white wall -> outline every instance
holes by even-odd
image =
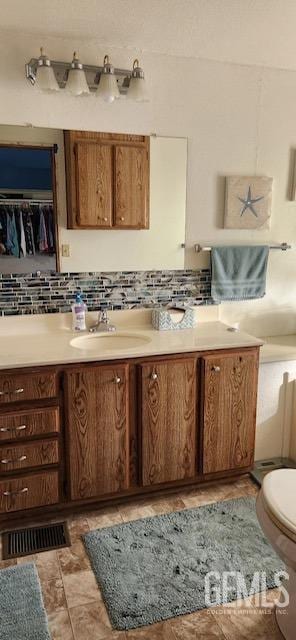
[[[187,186],[186,265],[196,267],[208,264],[209,255],[196,256],[192,248],[194,242],[208,243],[247,242],[296,242],[296,204],[287,201],[291,149],[296,146],[295,108],[296,100],[296,72],[267,69],[145,52],[140,57],[147,76],[151,98],[148,104],[117,103],[111,106],[99,103],[94,99],[80,100],[63,95],[48,96],[37,93],[24,79],[24,62],[38,53],[38,38],[23,34],[3,34],[0,41],[0,122],[10,124],[30,123],[40,126],[130,132],[188,137],[188,179]],[[258,335],[296,331],[296,268],[295,251],[285,253],[277,252],[271,253],[268,275],[267,297],[255,302],[223,305],[221,309],[222,319],[241,322],[242,327]],[[224,176],[228,174],[248,175],[257,173],[274,177],[274,192],[271,230],[258,232],[223,230]],[[39,39],[53,58],[70,59],[75,44],[81,58],[90,63],[96,63],[105,53],[93,39],[88,43],[52,37]],[[138,50],[108,48],[115,65],[129,67]]]

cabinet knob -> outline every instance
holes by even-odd
[[[158,377],[157,373],[155,372],[154,371],[151,375],[151,379],[154,380],[156,380]]]
[[[24,389],[22,388],[18,388],[11,391],[0,391],[0,396],[8,395],[19,394],[23,393],[24,391]]]
[[[9,459],[10,458],[5,458],[0,460],[1,464],[11,464],[25,461],[27,458],[27,456],[25,455],[23,455],[19,457],[14,459],[13,458]]]
[[[211,369],[213,372],[218,372],[216,373],[220,372],[220,366],[214,365],[213,365]]]
[[[105,217],[104,216],[103,221],[107,222],[107,217]]]
[[[2,495],[6,497],[23,494],[28,493],[29,489],[28,487],[25,487],[19,490],[13,491],[6,490],[8,491],[3,491],[3,493]]]
[[[121,382],[121,378],[119,376],[115,376],[114,381],[115,384],[119,384]]]
[[[123,221],[126,219],[123,217],[118,218],[121,220],[119,221]]]
[[[24,430],[28,427],[25,425],[19,425],[21,426],[13,427],[1,427],[0,430],[1,433],[8,432],[15,432]]]

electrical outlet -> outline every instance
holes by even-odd
[[[62,256],[63,257],[70,257],[70,245],[68,244],[62,244],[61,250]]]

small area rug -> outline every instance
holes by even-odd
[[[44,607],[38,573],[33,563],[20,565],[7,568],[0,571],[0,640],[50,640],[51,637],[49,632],[46,613]]]
[[[205,608],[205,577],[208,572],[225,572],[234,571],[242,574],[249,590],[255,572],[265,572],[267,589],[275,587],[274,573],[284,568],[262,532],[256,516],[254,497],[247,497],[212,504],[114,526],[92,531],[84,536],[84,542],[98,583],[102,591],[111,622],[116,629],[128,630]],[[224,602],[238,599],[235,586],[228,594]],[[262,590],[260,585],[252,591]]]

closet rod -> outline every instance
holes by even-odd
[[[8,199],[2,198],[0,200],[0,207],[2,203],[3,205],[8,204],[17,204],[15,205],[22,204],[30,204],[34,205],[49,204],[53,204],[53,200],[51,199],[44,199],[40,200],[32,199],[12,199],[6,198]]]

